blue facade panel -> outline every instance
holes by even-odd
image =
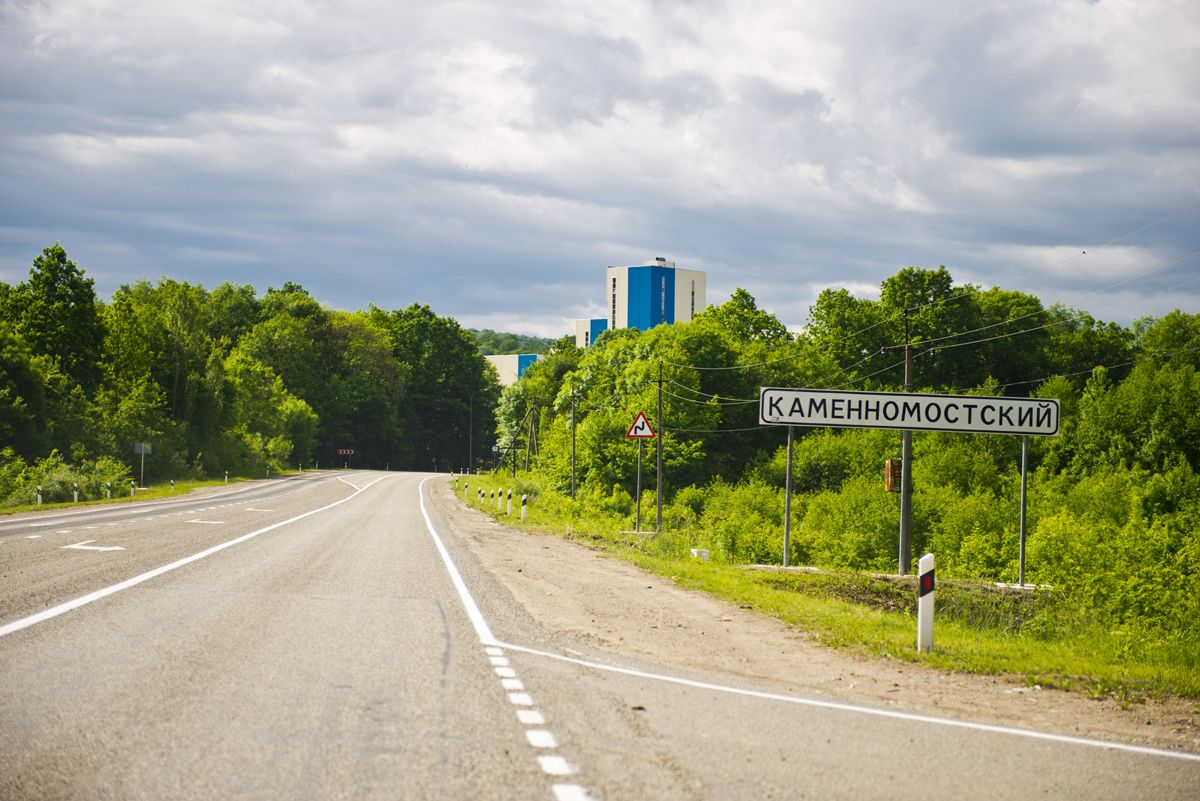
[[[596,318],[590,320],[589,344],[594,344],[600,334],[607,330],[608,322],[607,318]]]
[[[518,380],[522,377],[526,369],[533,364],[537,362],[538,358],[538,354],[520,354],[518,357],[517,374]]]
[[[671,324],[675,321],[674,299],[675,295],[675,272],[672,268],[649,265],[628,268],[628,327],[646,331],[662,323]]]

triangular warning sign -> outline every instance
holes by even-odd
[[[643,412],[639,412],[628,431],[626,435],[627,438],[652,439],[656,437],[656,435],[648,420]]]

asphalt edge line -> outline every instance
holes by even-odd
[[[419,507],[428,531],[431,536],[468,617],[481,643],[486,646],[496,644],[496,640],[474,599],[467,588],[463,579],[431,521],[425,502],[425,486],[430,480],[445,477],[440,475],[433,475],[422,480],[418,487]]]
[[[270,531],[338,506],[352,499],[388,476],[383,476],[338,501],[257,530],[141,574],[10,623],[0,626],[0,638],[51,619],[192,563]]]
[[[655,673],[596,662],[503,642],[496,642],[497,647],[577,665],[587,668],[700,689],[767,700],[942,726],[1056,742],[1189,761],[1200,762],[1200,754],[1084,738],[1005,726],[929,716],[844,703],[747,689]]]

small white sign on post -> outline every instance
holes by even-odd
[[[935,586],[934,569],[934,554],[927,553],[919,559],[918,574],[918,625],[917,648],[918,652],[931,652],[933,647],[933,635]]]

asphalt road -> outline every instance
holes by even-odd
[[[704,683],[709,677],[666,675],[654,665],[600,666],[604,655],[564,647],[556,632],[543,631],[470,553],[432,506],[418,501],[421,476],[391,473],[327,474],[259,483],[239,494],[60,516],[29,516],[0,523],[0,799],[539,799],[970,798],[1200,798],[1200,760],[898,716]]]

